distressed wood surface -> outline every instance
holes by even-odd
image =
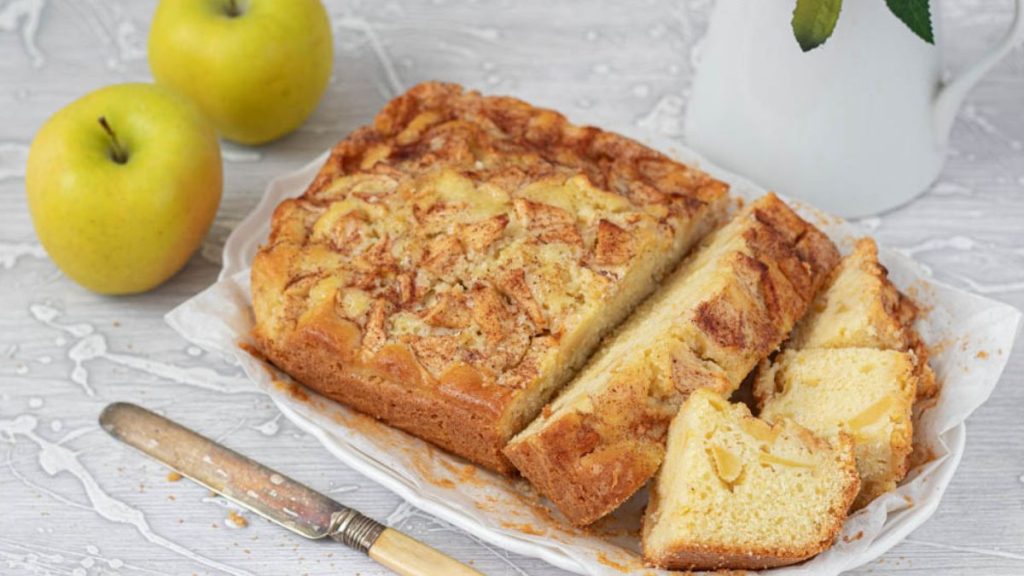
[[[514,94],[561,110],[578,122],[635,126],[679,137],[695,49],[704,30],[710,4],[707,0],[629,2],[552,0],[327,2],[334,23],[336,58],[334,78],[318,111],[298,132],[269,146],[253,150],[226,145],[225,198],[205,246],[179,275],[151,294],[117,299],[96,296],[72,284],[47,260],[33,233],[24,198],[24,163],[33,133],[52,112],[88,91],[111,83],[149,79],[144,42],[154,2],[131,0],[0,0],[0,574],[382,574],[383,570],[364,557],[335,544],[307,542],[242,511],[247,527],[228,518],[233,507],[187,481],[171,482],[164,468],[113,443],[95,424],[105,403],[124,399],[148,405],[491,574],[544,575],[561,573],[538,560],[507,553],[415,510],[333,459],[315,440],[281,418],[268,399],[254,391],[234,366],[186,344],[163,323],[161,315],[215,280],[222,241],[274,176],[296,169],[371,116],[394,93],[424,79],[448,79],[490,92]],[[1022,307],[1024,294],[1024,53],[1017,49],[973,92],[955,127],[947,168],[927,195],[897,212],[861,221],[884,244],[904,250],[933,269],[937,278]],[[968,450],[935,517],[887,555],[854,573],[1024,575],[1024,358],[1019,345],[993,398],[968,421]],[[948,68],[962,68],[1002,35],[1013,11],[1010,0],[943,0]]]

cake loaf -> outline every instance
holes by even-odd
[[[511,98],[482,96],[451,84],[421,83],[385,106],[370,126],[359,129],[337,145],[306,193],[276,207],[270,237],[253,262],[251,281],[257,347],[270,361],[309,388],[503,474],[515,471],[500,449],[531,420],[586,359],[603,336],[629,313],[703,236],[723,221],[728,202],[727,185],[625,137],[594,128],[571,125],[562,115]]]
[[[706,387],[728,396],[757,364],[776,348],[807,309],[816,292],[840,257],[834,245],[823,233],[799,217],[775,195],[769,194],[749,204],[727,225],[710,235],[695,254],[682,264],[656,293],[607,341],[560,396],[505,448],[505,453],[534,486],[555,503],[572,524],[586,525],[615,509],[649,480],[662,462],[667,426],[690,391]]]

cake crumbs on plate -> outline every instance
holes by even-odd
[[[458,482],[462,484],[470,483],[479,484],[477,477],[477,467],[472,464],[464,464],[460,465],[449,462],[445,459],[439,459],[438,462],[449,472],[457,476]]]
[[[288,394],[291,398],[306,403],[311,399],[308,394],[302,386],[293,382],[276,379],[274,379],[273,382],[274,387]]]
[[[844,542],[849,543],[857,541],[863,538],[864,534],[863,529],[851,536],[844,536],[843,539]]]
[[[166,480],[169,482],[175,482],[180,481],[183,477],[179,472],[175,471],[169,471],[166,476]]]
[[[532,535],[543,536],[548,532],[544,529],[530,524],[519,524],[507,522],[502,522],[502,527],[509,529],[516,530],[523,533]]]
[[[230,510],[228,513],[227,520],[231,522],[235,526],[239,528],[244,528],[248,526],[248,520],[233,510]]]
[[[607,554],[603,552],[597,552],[597,562],[621,572],[629,572],[634,569],[627,565],[616,562],[608,558]]]
[[[255,358],[262,361],[266,361],[266,358],[258,348],[251,344],[240,340],[237,344],[238,348],[246,352]]]

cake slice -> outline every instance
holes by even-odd
[[[878,496],[895,488],[907,471],[907,459],[912,450],[912,408],[915,400],[918,372],[913,353],[867,348],[821,348],[785,351],[766,369],[760,371],[754,385],[754,394],[761,407],[760,417],[772,422],[790,418],[821,436],[832,437],[844,432],[853,439],[861,488],[853,507],[860,509]]]
[[[574,525],[586,525],[615,509],[654,475],[663,457],[666,430],[681,403],[692,390],[708,387],[726,395],[735,389],[755,365],[776,348],[804,312],[839,257],[834,245],[824,234],[800,218],[783,202],[771,193],[749,204],[728,224],[708,237],[699,250],[616,332],[555,401],[505,448],[505,454],[539,491],[548,497]]]
[[[786,345],[788,349],[862,347],[900,351],[913,351],[919,367],[918,394],[923,397],[932,396],[936,390],[935,377],[927,363],[927,350],[913,325],[918,309],[910,299],[898,291],[888,278],[888,272],[878,259],[877,245],[871,238],[863,238],[856,243],[854,249],[835,269],[826,287],[815,300],[810,312],[798,324]]]
[[[695,570],[738,569],[763,569],[800,562],[829,547],[840,530],[859,486],[850,439],[840,433],[831,444],[790,420],[782,419],[772,425],[751,416],[744,404],[731,404],[708,389],[692,393],[672,422],[669,432],[665,460],[654,484],[643,524],[643,555],[648,562],[661,568]]]
[[[511,437],[527,425],[592,352],[602,336],[623,320],[704,235],[723,222],[729,203],[726,184],[621,135],[571,124],[561,115],[512,98],[484,96],[452,84],[428,83],[416,86],[387,105],[374,120],[339,143],[305,193],[276,207],[268,241],[255,257],[251,275],[256,344],[267,359],[308,387],[484,466],[509,474],[515,471],[500,451]]]

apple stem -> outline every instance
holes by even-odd
[[[113,160],[119,164],[123,164],[127,162],[128,156],[124,149],[121,145],[115,133],[107,121],[105,117],[102,116],[98,119],[99,123],[110,138],[111,142],[111,155]]]
[[[232,17],[236,17],[240,15],[240,11],[237,4],[237,0],[229,0],[227,12],[228,16]]]

